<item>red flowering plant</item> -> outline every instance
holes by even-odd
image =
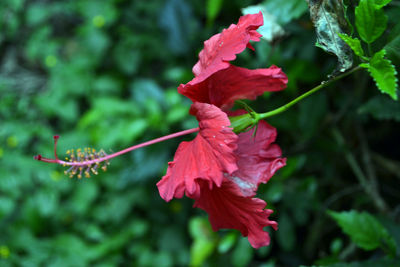
[[[248,41],[259,41],[260,35],[256,29],[263,24],[262,13],[241,17],[237,25],[233,25],[212,37],[204,43],[204,48],[199,55],[199,60],[193,68],[195,79],[178,87],[178,92],[190,98],[194,102],[189,112],[199,120],[199,133],[193,141],[181,143],[176,152],[174,161],[169,163],[167,173],[157,185],[162,198],[169,202],[173,197],[180,198],[185,194],[196,201],[194,205],[208,212],[213,229],[228,228],[238,229],[244,236],[248,236],[250,244],[256,248],[270,244],[268,233],[263,231],[264,226],[271,226],[277,229],[277,223],[268,219],[271,210],[264,210],[266,204],[262,199],[253,198],[260,183],[266,183],[277,169],[285,165],[285,159],[281,158],[281,152],[278,146],[273,144],[276,137],[276,130],[264,121],[259,123],[257,133],[253,139],[254,128],[249,131],[236,134],[227,115],[231,115],[231,120],[235,122],[235,116],[243,115],[243,112],[228,113],[228,109],[237,99],[253,99],[267,91],[277,91],[286,88],[287,77],[276,65],[266,69],[251,70],[234,66],[230,62],[247,47],[253,49]],[[237,126],[244,128],[250,127],[244,118]],[[250,116],[246,116],[250,125],[255,123]]]
[[[199,127],[175,133],[133,146],[109,155],[102,150],[98,151],[90,148],[66,151],[69,156],[65,162],[57,157],[56,148],[58,136],[54,136],[54,159],[47,158],[37,155],[35,159],[46,162],[59,164],[70,167],[64,172],[71,177],[90,177],[91,173],[96,174],[99,168],[106,169],[110,159],[136,149],[183,135],[198,132],[196,137],[191,141],[182,142],[177,149],[173,161],[169,162],[166,174],[157,184],[160,195],[167,202],[174,198],[188,197],[194,199],[194,206],[207,211],[213,229],[229,228],[239,230],[243,236],[247,236],[250,243],[255,249],[270,244],[269,233],[263,230],[266,225],[277,229],[277,222],[268,219],[273,210],[265,209],[267,202],[255,197],[260,183],[267,183],[277,170],[285,165],[286,161],[278,145],[274,144],[277,134],[276,129],[263,120],[269,117],[281,113],[305,97],[352,72],[346,73],[316,87],[283,106],[267,113],[257,113],[244,103],[245,110],[230,111],[235,101],[243,99],[253,100],[264,93],[283,90],[288,82],[287,76],[276,66],[254,70],[234,66],[230,62],[236,59],[236,55],[248,48],[254,50],[249,41],[259,42],[261,35],[256,31],[263,23],[263,17],[261,13],[242,16],[237,25],[233,24],[204,42],[204,48],[199,55],[199,60],[193,68],[194,78],[189,82],[178,87],[178,92],[193,101],[189,113],[199,120]]]

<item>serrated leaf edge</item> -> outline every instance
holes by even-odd
[[[365,54],[363,49],[361,45],[361,41],[357,38],[354,38],[350,36],[345,33],[338,33],[339,37],[349,46],[354,53],[354,54],[358,56],[362,59],[368,61],[369,59],[368,57],[364,56]],[[357,49],[350,44],[350,43],[346,41],[350,39],[354,41],[358,41],[359,47],[361,51],[361,54],[359,54],[357,53]]]
[[[398,99],[397,94],[398,84],[397,71],[395,67],[392,63],[390,59],[385,58],[386,52],[386,51],[387,50],[383,49],[374,54],[368,63],[361,63],[359,66],[367,69],[375,83],[380,92],[387,94],[394,100],[397,101]],[[377,81],[373,75],[371,69],[371,63],[370,63],[378,54],[382,53],[382,59],[389,63],[389,65],[392,69],[393,71],[395,84],[394,93],[392,94],[387,92],[382,89]]]

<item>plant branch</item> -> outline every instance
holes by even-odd
[[[345,149],[344,150],[345,158],[351,169],[364,190],[373,202],[377,209],[382,212],[387,212],[387,207],[381,203],[384,201],[381,199],[379,194],[375,191],[376,189],[368,180],[366,176],[360,166],[355,157],[351,151],[345,148],[345,140],[343,136],[337,128],[335,128],[331,131],[334,137],[339,146]]]
[[[323,82],[319,85],[310,90],[303,94],[286,104],[278,108],[268,112],[259,114],[259,118],[262,119],[266,119],[266,118],[274,116],[287,110],[292,106],[296,104],[303,99],[328,86],[336,81],[337,81],[353,73],[362,68],[358,66],[342,74],[332,78],[327,81]]]
[[[368,144],[367,139],[363,130],[361,126],[357,122],[356,127],[361,146],[362,158],[364,166],[366,170],[367,177],[368,177],[371,190],[371,192],[374,196],[375,200],[379,206],[379,210],[383,211],[387,211],[388,210],[388,206],[387,205],[381,196],[378,189],[379,189],[375,170],[374,165],[371,160],[370,151]]]
[[[383,168],[380,169],[383,169],[391,173],[400,179],[400,162],[398,161],[393,160],[376,153],[373,153],[372,156],[373,160],[377,163]]]

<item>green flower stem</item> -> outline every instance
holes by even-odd
[[[336,81],[341,79],[347,76],[360,69],[362,67],[358,66],[340,75],[336,76],[325,82],[323,82],[319,85],[310,90],[288,103],[278,108],[268,112],[259,114],[259,119],[265,119],[274,116],[283,112],[289,109],[289,108],[297,103],[303,99],[316,92],[323,88],[324,88]]]

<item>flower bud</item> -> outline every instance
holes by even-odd
[[[244,132],[248,130],[257,124],[259,119],[258,118],[258,114],[254,112],[250,112],[252,113],[247,113],[242,115],[229,117],[231,124],[230,126],[232,127],[234,132],[237,134],[241,132]]]

